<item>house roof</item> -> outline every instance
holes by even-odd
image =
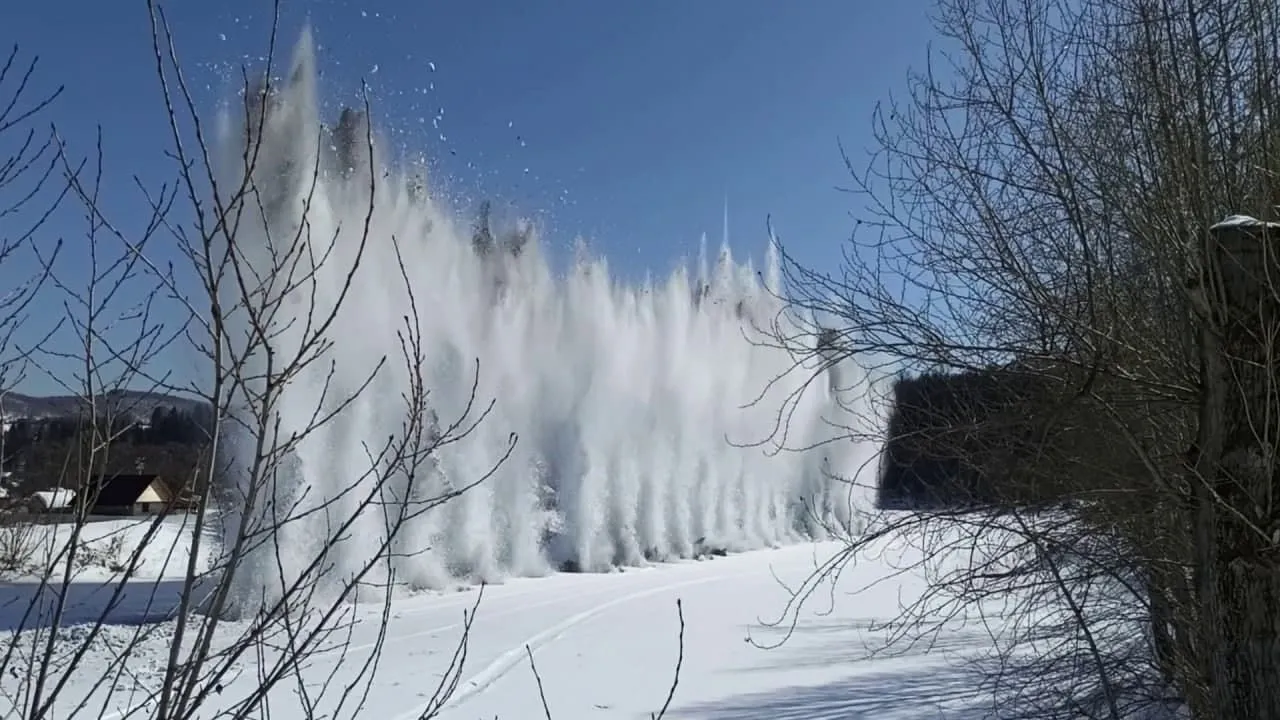
[[[155,487],[158,493],[168,497],[168,488],[157,474],[122,474],[102,477],[85,489],[94,507],[121,507],[135,504],[148,487]]]
[[[59,489],[35,491],[31,496],[42,503],[44,507],[51,509],[62,508],[67,508],[73,503],[75,495],[73,490],[66,488],[57,488]]]

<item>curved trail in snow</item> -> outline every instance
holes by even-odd
[[[355,657],[376,650],[380,645],[385,653],[407,642],[461,629],[465,626],[464,620],[460,617],[453,622],[404,633],[388,633],[383,641],[373,640],[326,649],[311,656],[307,661],[313,665],[322,659],[328,663],[350,661]],[[489,622],[515,614],[568,603],[578,599],[616,592],[616,588],[603,586],[594,589],[578,590],[566,590],[560,595],[555,595],[512,607],[492,609],[486,599],[482,599],[476,609],[477,622]],[[392,614],[391,623],[406,620],[428,611],[440,611],[446,607],[423,606]],[[500,596],[502,604],[529,596],[546,595],[535,587]],[[475,592],[469,593],[466,602],[453,603],[450,609],[460,614],[469,611],[475,604]]]
[[[580,612],[525,639],[499,655],[482,669],[461,682],[458,688],[443,706],[445,710],[458,708],[474,697],[484,692],[514,669],[526,658],[527,649],[536,650],[556,641],[570,631],[590,620],[610,610],[631,602],[689,587],[723,580],[725,576],[714,576],[664,584],[624,595],[596,605],[590,609]],[[415,720],[430,708],[432,702],[428,701],[396,715],[393,720]]]

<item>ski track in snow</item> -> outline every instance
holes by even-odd
[[[389,634],[381,641],[372,641],[324,649],[309,658],[308,664],[313,666],[321,658],[330,663],[351,661],[355,656],[376,650],[380,647],[387,652],[410,641],[438,635],[449,631],[462,629],[466,624],[462,619],[452,623],[406,633]],[[477,610],[477,621],[489,622],[505,617],[534,610],[563,604],[568,601],[616,592],[616,587],[604,586],[589,590],[573,589],[535,602],[501,610],[487,610],[483,598]],[[403,611],[393,612],[392,621],[406,620],[429,611],[439,611],[446,607],[430,603],[423,603]],[[500,600],[504,602],[538,594],[538,588],[533,587],[501,596]],[[468,609],[475,604],[474,592],[465,596],[462,601],[454,604],[454,609]],[[638,596],[652,593],[642,592]],[[660,591],[666,587],[654,590]]]
[[[610,610],[630,602],[679,589],[724,580],[724,575],[664,584],[636,592],[604,602],[552,626],[524,640],[503,653],[484,668],[461,683],[458,689],[444,705],[444,709],[457,708],[473,697],[484,692],[518,665],[526,656],[526,649],[536,650],[556,641],[578,626]],[[420,704],[395,716],[394,720],[414,720],[422,715],[430,706],[430,702]]]

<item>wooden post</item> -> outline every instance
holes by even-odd
[[[1280,543],[1280,480],[1276,465],[1280,407],[1277,392],[1280,327],[1280,226],[1234,215],[1210,229],[1205,247],[1201,290],[1201,401],[1196,476],[1198,513],[1195,531],[1203,642],[1199,645],[1212,712],[1228,717],[1280,719]]]

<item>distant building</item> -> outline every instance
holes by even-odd
[[[89,515],[140,515],[155,514],[165,511],[180,511],[189,509],[191,505],[189,498],[183,498],[172,485],[156,474],[123,474],[100,477],[95,483],[84,489],[89,506]]]
[[[30,511],[35,513],[68,512],[74,507],[75,491],[68,488],[59,488],[57,489],[36,491],[28,498],[28,506]]]

